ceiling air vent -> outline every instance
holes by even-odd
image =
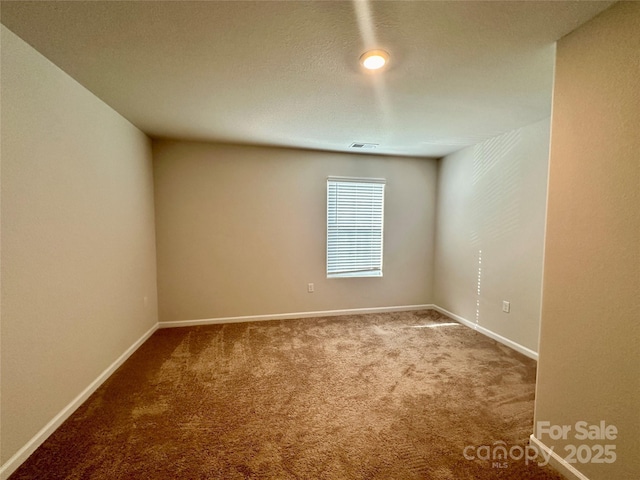
[[[370,143],[352,143],[349,147],[353,149],[366,150],[370,150],[378,148],[378,144]]]

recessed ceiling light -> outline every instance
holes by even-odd
[[[372,50],[364,53],[360,58],[360,62],[365,69],[372,70],[378,70],[385,66],[389,59],[389,54],[382,50]]]

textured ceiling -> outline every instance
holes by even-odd
[[[274,2],[206,1],[198,2],[4,1],[1,6],[1,22],[150,136],[346,151],[352,142],[379,143],[378,153],[438,157],[487,138],[550,116],[555,41],[609,6],[612,2],[515,1],[507,2],[396,2],[282,1]],[[387,70],[378,76],[362,72],[357,59],[368,48],[383,48],[392,55]]]

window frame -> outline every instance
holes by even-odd
[[[331,176],[327,178],[326,241],[326,278],[383,278],[384,254],[384,218],[386,179],[379,178],[346,177]],[[354,250],[353,241],[365,240],[363,248],[353,256]],[[353,202],[340,201],[338,195],[340,189]],[[347,261],[335,258],[341,254],[351,258]],[[346,219],[355,220],[355,224],[345,224]],[[365,221],[367,215],[371,216],[370,224]],[[354,268],[347,269],[349,262]],[[341,265],[344,270],[338,270]],[[350,229],[352,233],[345,233]],[[342,228],[343,234],[339,234]]]

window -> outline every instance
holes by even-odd
[[[361,178],[329,177],[327,183],[327,277],[382,277],[384,199],[385,179]]]

